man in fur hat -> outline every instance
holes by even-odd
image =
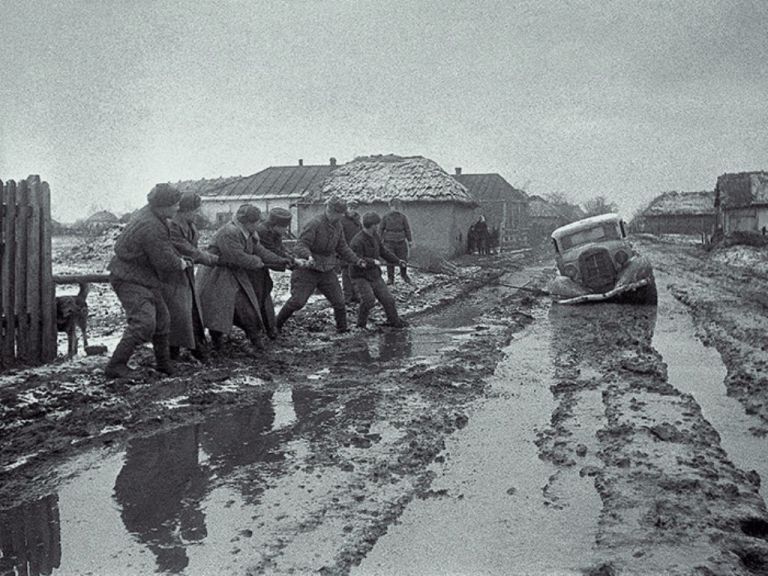
[[[402,211],[402,201],[397,198],[391,198],[389,205],[389,211],[383,215],[380,227],[381,238],[385,246],[400,259],[400,276],[407,283],[412,283],[406,269],[412,240],[412,234],[408,218]],[[394,265],[387,263],[387,273],[388,277],[387,284],[393,285],[395,281]]]
[[[201,360],[206,360],[208,347],[203,328],[200,304],[195,290],[194,267],[189,267],[183,273],[175,275],[165,286],[166,299],[169,309],[171,322],[170,335],[170,351],[172,360],[178,358],[181,348],[188,348],[193,356]],[[189,191],[181,195],[178,212],[169,222],[171,238],[174,245],[181,255],[194,263],[215,266],[219,256],[198,248],[199,234],[195,222],[202,200],[199,194]]]
[[[110,271],[110,282],[126,312],[127,326],[105,369],[105,375],[109,378],[127,377],[130,373],[127,363],[135,350],[140,344],[152,341],[157,370],[167,375],[173,374],[169,356],[170,317],[163,291],[163,284],[172,276],[181,273],[191,264],[177,252],[172,243],[167,222],[178,211],[181,194],[170,184],[156,184],[147,196],[148,204],[134,215],[115,243],[115,254],[108,267]]]
[[[291,261],[289,265],[271,265],[254,272],[252,276],[257,296],[261,305],[261,312],[268,336],[273,339],[277,336],[274,304],[271,296],[273,284],[269,270],[282,271],[293,268],[303,262],[293,258],[283,246],[283,239],[288,233],[292,217],[291,212],[284,208],[277,207],[270,209],[267,219],[260,221],[257,225],[257,233],[263,246],[275,254]]]
[[[326,204],[324,212],[309,221],[301,232],[294,251],[297,257],[308,260],[308,264],[294,270],[291,277],[291,296],[278,313],[276,324],[278,332],[290,316],[305,306],[310,296],[317,289],[326,297],[333,307],[336,329],[340,333],[348,331],[345,303],[343,294],[336,271],[337,261],[339,257],[345,262],[356,263],[362,267],[366,266],[365,262],[358,258],[346,242],[340,221],[348,209],[345,201],[338,199],[330,199]]]
[[[358,312],[357,327],[366,329],[368,317],[377,300],[382,304],[387,320],[385,326],[401,328],[407,325],[398,315],[395,300],[384,281],[382,277],[380,266],[382,257],[388,263],[395,265],[403,265],[401,259],[384,245],[377,231],[381,218],[376,212],[367,212],[362,219],[363,229],[351,242],[350,247],[358,256],[366,262],[366,267],[351,266],[350,272],[361,300]]]
[[[261,212],[258,207],[246,204],[240,207],[231,221],[219,228],[212,239],[208,250],[219,257],[219,267],[202,266],[197,275],[196,284],[200,299],[204,326],[209,330],[215,350],[220,350],[224,335],[230,333],[233,325],[243,329],[256,352],[263,348],[261,333],[264,327],[260,304],[250,274],[270,265],[284,266],[292,260],[273,253],[262,245],[256,230],[261,217]]]

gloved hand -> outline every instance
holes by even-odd
[[[398,265],[399,267],[406,268],[408,265],[407,261],[403,260],[399,260]]]
[[[356,265],[357,266],[361,268],[367,268],[368,266],[368,264],[365,259],[360,258],[360,259],[357,260]]]
[[[372,263],[376,266],[381,266],[381,262],[377,259],[374,259]]]
[[[182,257],[181,260],[181,270],[185,270],[194,266],[193,260],[187,257]]]

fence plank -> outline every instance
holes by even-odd
[[[15,230],[16,246],[15,269],[15,304],[17,328],[16,358],[24,363],[30,361],[28,337],[28,323],[26,300],[26,291],[27,271],[26,267],[28,215],[29,211],[29,197],[28,183],[25,179],[17,183],[16,198],[17,208]]]
[[[50,189],[47,182],[42,182],[40,187],[41,191],[40,201],[41,215],[40,235],[41,305],[42,327],[42,361],[49,362],[55,359],[57,354],[57,339],[55,297],[55,286],[52,273],[52,254]]]
[[[39,178],[30,179],[28,200],[31,211],[27,225],[27,251],[26,266],[27,270],[26,293],[27,315],[29,319],[29,328],[28,345],[30,356],[30,360],[39,363],[42,359],[41,322],[41,309],[42,305],[40,285],[41,271],[40,267],[41,259],[40,229],[41,217],[41,208],[40,201],[41,187]]]
[[[3,294],[2,287],[4,283],[3,263],[5,247],[5,224],[4,220],[5,216],[5,185],[0,179],[0,371],[4,368],[6,364],[3,351],[3,347],[5,340],[5,300],[2,295]]]
[[[4,242],[1,280],[3,309],[5,314],[4,336],[1,348],[4,366],[9,366],[15,363],[15,333],[16,329],[15,310],[15,230],[16,208],[16,184],[11,180],[6,183],[4,190],[4,198],[5,208],[3,216]]]

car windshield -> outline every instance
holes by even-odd
[[[618,230],[614,223],[606,223],[595,227],[579,231],[570,235],[563,236],[560,241],[563,251],[586,243],[604,240],[620,239]]]

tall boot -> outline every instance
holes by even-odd
[[[209,330],[214,351],[219,352],[221,351],[223,344],[223,332],[214,330]]]
[[[128,368],[127,364],[136,348],[139,343],[131,336],[124,335],[116,347],[105,369],[105,376],[111,379],[128,377],[132,371]]]
[[[174,373],[174,370],[171,364],[170,358],[169,339],[169,335],[157,335],[153,337],[152,341],[155,358],[155,366],[158,371],[171,377]]]
[[[345,307],[334,307],[334,314],[337,333],[343,333],[348,332],[347,316]]]
[[[293,310],[288,309],[284,306],[283,306],[277,316],[275,323],[275,327],[278,333],[281,331],[284,324],[293,313]]]

